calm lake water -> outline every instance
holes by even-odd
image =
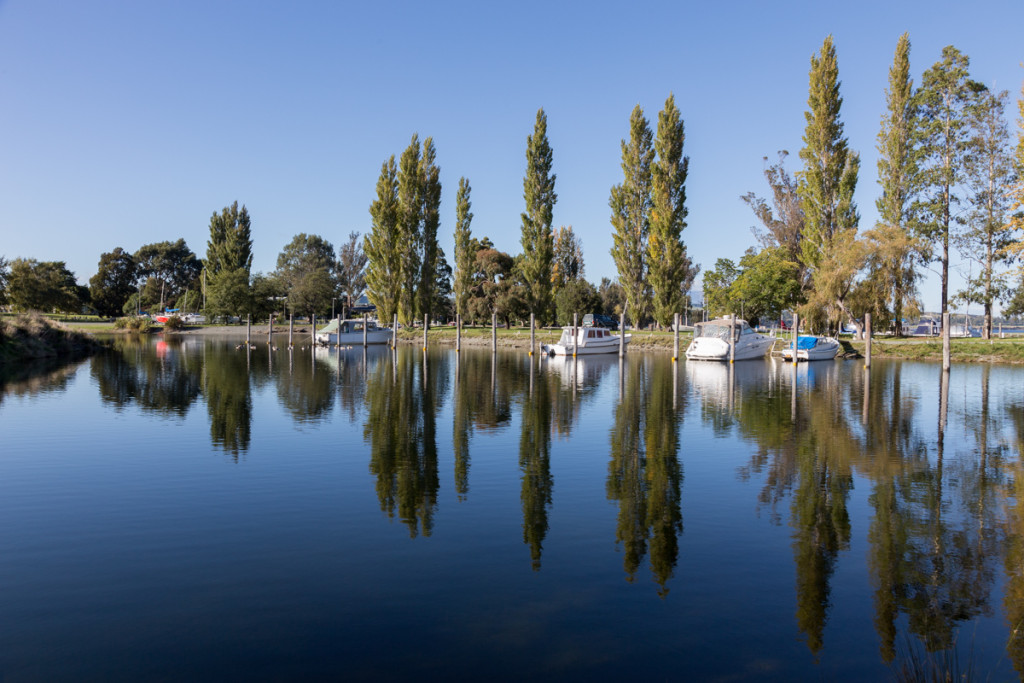
[[[488,351],[353,349],[313,355],[309,349],[237,350],[234,342],[190,338],[181,342],[118,340],[112,350],[78,365],[5,385],[0,401],[0,681],[26,680],[493,679],[885,680],[910,653],[953,648],[987,680],[1015,679],[1024,668],[1024,641],[1010,636],[1024,620],[1024,368],[955,365],[944,383],[939,364],[878,362],[869,374],[855,361],[790,366],[768,360],[735,364],[673,363],[667,354],[552,360]]]

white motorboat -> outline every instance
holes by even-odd
[[[318,344],[329,345],[362,345],[364,341],[364,319],[347,319],[345,320],[333,320],[328,324],[317,331],[315,338]],[[392,331],[388,328],[379,328],[374,320],[366,320],[365,338],[366,344],[388,344],[391,340]]]
[[[611,332],[608,328],[600,327],[579,327],[567,326],[562,328],[562,333],[558,342],[554,344],[541,344],[541,350],[545,355],[564,356],[614,353],[618,351],[622,337]],[[624,344],[628,345],[631,338],[631,334],[624,334]],[[575,330],[575,345],[574,342],[574,328]]]
[[[744,360],[763,358],[775,342],[775,338],[755,332],[745,320],[738,319],[727,317],[705,322],[696,323],[694,327],[694,339],[686,349],[685,356],[689,360],[729,361],[731,356],[730,345],[730,330],[734,335],[733,340],[735,348],[733,359]]]
[[[796,361],[833,360],[836,356],[841,346],[839,341],[833,337],[803,336],[798,336],[796,346]],[[791,341],[788,347],[783,350],[781,356],[786,360],[793,361],[793,342]]]

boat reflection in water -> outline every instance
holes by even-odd
[[[575,357],[554,355],[545,361],[548,371],[559,377],[563,386],[581,389],[586,387],[595,388],[611,373],[617,372],[620,362],[617,355],[605,354]]]

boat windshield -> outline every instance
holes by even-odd
[[[726,322],[714,322],[712,323],[698,323],[695,327],[694,338],[713,338],[728,341],[729,337],[730,325]],[[737,335],[745,335],[753,333],[753,331],[746,322],[737,321],[736,325]]]

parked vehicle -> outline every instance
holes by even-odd
[[[612,316],[601,314],[585,314],[582,320],[582,327],[604,327],[611,330],[619,330],[619,320]]]

